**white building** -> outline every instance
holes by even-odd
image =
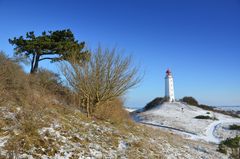
[[[175,101],[174,92],[173,78],[170,70],[169,69],[166,71],[165,84],[165,97],[169,102],[173,102]]]

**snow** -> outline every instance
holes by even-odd
[[[225,123],[240,123],[240,119],[218,113],[213,112],[178,102],[170,103],[166,102],[160,105],[153,109],[137,114],[133,117],[136,121],[141,123],[157,127],[164,129],[167,129],[176,133],[180,134],[185,137],[194,140],[202,140],[218,144],[218,143],[225,138],[221,139],[215,135],[214,131],[215,132],[218,125]],[[214,120],[198,119],[194,118],[199,115],[208,115],[219,120]]]
[[[217,143],[220,143],[221,140],[217,137],[214,135],[214,133],[216,129],[217,126],[224,123],[240,123],[240,119],[237,119],[234,118],[230,119],[221,119],[218,121],[216,121],[212,123],[207,127],[206,134],[207,138],[205,138],[209,141]]]
[[[8,138],[9,140],[9,136],[5,136],[1,137],[0,135],[0,156],[3,155],[7,154],[6,153],[5,149],[4,151],[3,148],[5,144],[6,143],[7,143]]]
[[[33,159],[35,158],[31,155],[23,154],[18,157],[21,159]]]
[[[103,155],[101,151],[101,146],[97,144],[90,143],[89,146],[90,154],[96,158],[100,158],[98,159],[103,158]]]
[[[218,124],[216,127],[215,132],[214,130],[214,135],[221,139],[230,138],[237,136],[240,136],[240,131],[238,130],[230,130],[229,127],[230,125],[235,124],[239,125],[239,123],[220,123],[222,124]]]
[[[126,150],[128,146],[126,142],[121,140],[120,141],[118,146],[118,150],[121,151],[125,151]]]
[[[129,111],[127,112],[132,112],[136,110],[136,109],[129,108],[125,108],[125,110]]]
[[[6,136],[3,136],[5,137],[0,137],[0,147],[3,147],[5,143],[6,143],[8,138],[10,137]]]

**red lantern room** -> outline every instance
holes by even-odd
[[[171,75],[171,73],[170,69],[166,69],[168,70],[166,72],[167,76]]]

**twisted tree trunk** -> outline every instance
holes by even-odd
[[[33,57],[31,65],[31,69],[30,73],[33,74],[37,71],[40,57],[40,55],[36,53],[32,55],[34,56]]]

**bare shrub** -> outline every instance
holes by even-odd
[[[123,57],[116,53],[116,49],[110,50],[108,49],[102,50],[100,46],[92,55],[89,62],[78,61],[74,56],[70,60],[70,64],[64,62],[61,66],[61,70],[67,81],[70,86],[76,94],[76,97],[78,101],[78,105],[84,110],[86,111],[88,116],[92,114],[97,106],[101,103],[114,100],[115,99],[122,96],[126,91],[134,86],[139,83],[140,79],[138,75],[137,76],[138,70],[136,67],[132,67],[132,62],[130,57]]]

